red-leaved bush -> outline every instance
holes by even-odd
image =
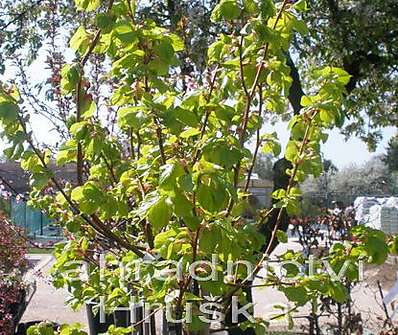
[[[13,334],[15,313],[17,312],[19,304],[24,296],[24,286],[22,282],[22,276],[27,267],[27,262],[25,257],[27,250],[27,246],[26,242],[22,237],[22,232],[12,225],[2,216],[0,216],[0,335],[9,335]]]

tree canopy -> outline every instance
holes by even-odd
[[[310,34],[295,41],[294,46],[301,56],[306,55],[300,63],[306,69],[316,64],[332,64],[343,67],[352,77],[347,87],[349,104],[346,111],[347,123],[344,132],[347,136],[357,135],[367,142],[371,148],[374,148],[381,135],[379,131],[381,127],[398,124],[397,114],[398,64],[398,3],[394,0],[377,0],[373,1],[361,0],[354,1],[322,0],[310,0],[309,5],[309,10],[304,13],[305,20],[309,23]]]
[[[290,49],[292,59],[288,64],[291,68],[293,81],[290,98],[294,110],[298,111],[301,107],[299,103],[304,90],[311,90],[301,82],[300,77],[307,76],[313,66],[329,64],[342,67],[352,76],[347,88],[349,103],[346,108],[346,124],[342,132],[348,136],[357,135],[367,142],[370,148],[374,148],[381,136],[380,129],[385,126],[397,124],[397,46],[398,6],[395,0],[359,1],[311,0],[302,15],[308,24],[309,35],[296,36]],[[59,52],[60,37],[70,36],[76,27],[76,21],[71,19],[78,17],[84,22],[89,19],[92,13],[83,13],[75,10],[71,0],[54,1],[50,0],[38,0],[34,2],[26,0],[13,1],[3,0],[0,19],[1,68],[6,59],[20,60],[19,64],[21,71],[26,61],[31,62],[37,58],[38,50],[48,50],[47,59],[52,79],[57,78],[57,64],[64,61]],[[211,13],[218,1],[156,1],[137,3],[137,9],[141,15],[151,18],[177,32],[181,32],[185,47],[184,51],[178,56],[182,62],[180,74],[198,79],[202,81],[206,62],[207,46],[213,41],[220,30],[229,30],[233,27],[211,20]],[[54,93],[47,85],[54,80],[43,83],[47,98],[51,98]],[[24,93],[36,95],[35,88],[31,87]],[[99,72],[101,61],[96,62]]]

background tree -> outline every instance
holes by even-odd
[[[390,173],[397,172],[398,172],[398,135],[396,135],[390,139],[388,143],[388,145],[386,149],[386,153],[383,157],[382,159],[385,164],[387,164]]]
[[[398,188],[398,181],[395,175],[389,171],[388,167],[383,161],[382,157],[375,157],[361,165],[351,165],[329,174],[327,181],[327,188],[325,182],[325,172],[318,178],[310,178],[302,184],[302,189],[304,198],[316,204],[320,207],[326,206],[330,206],[332,200],[341,201],[346,205],[348,205],[355,200],[356,197],[363,196],[391,196],[396,195]]]
[[[273,180],[273,167],[274,163],[271,155],[263,154],[259,154],[258,158],[257,158],[255,166],[253,172],[257,174],[258,175],[260,179],[267,180]]]
[[[309,5],[309,10],[303,14],[309,25],[310,35],[303,37],[298,36],[294,44],[295,49],[300,55],[298,63],[301,70],[305,71],[315,64],[331,63],[337,66],[341,66],[352,76],[347,89],[349,93],[346,116],[347,122],[343,132],[348,136],[356,135],[363,139],[373,150],[381,136],[380,129],[388,125],[397,126],[398,51],[398,3],[394,0],[377,0],[373,1],[361,0],[352,1],[344,0],[310,0]]]

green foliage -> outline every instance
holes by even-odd
[[[370,148],[374,150],[382,135],[380,130],[387,125],[396,126],[396,119],[397,101],[396,97],[397,81],[395,70],[397,46],[396,41],[398,20],[395,11],[395,0],[378,0],[370,2],[365,0],[360,0],[353,2],[346,2],[320,0],[311,2],[310,10],[301,13],[312,33],[304,38],[298,37],[297,50],[299,54],[301,69],[305,72],[312,69],[314,64],[328,64],[342,67],[352,76],[347,86],[348,90],[346,112],[349,117],[342,132],[348,136],[357,135],[367,142]],[[382,49],[376,49],[371,46],[384,44],[386,47]],[[323,13],[321,19],[319,13]]]
[[[234,0],[221,0],[220,2],[213,10],[211,18],[214,21],[219,21],[223,19],[229,21],[227,20],[232,20],[236,19],[240,16],[241,10],[239,6],[238,1]]]
[[[89,11],[93,11],[97,9],[100,5],[101,4],[101,0],[75,0],[76,7],[79,9]]]
[[[50,323],[42,322],[37,325],[29,327],[28,332],[27,330],[27,335],[87,335],[87,333],[86,332],[81,330],[82,326],[80,324],[64,325],[60,326],[58,331],[54,331],[54,326]]]
[[[398,136],[396,135],[389,140],[388,145],[386,149],[386,153],[382,159],[383,161],[388,167],[390,173],[397,172],[398,170]]]
[[[11,144],[10,153],[32,177],[31,203],[44,210],[69,232],[71,239],[56,246],[55,253],[57,260],[52,271],[55,287],[66,287],[71,294],[70,304],[75,308],[88,301],[97,301],[101,295],[107,296],[106,307],[110,311],[129,304],[129,296],[134,295],[151,302],[172,303],[177,309],[186,301],[200,302],[207,295],[228,297],[235,292],[243,302],[246,298],[238,284],[247,281],[248,271],[242,266],[236,267],[233,282],[221,277],[230,260],[253,262],[258,273],[264,260],[259,250],[275,241],[265,241],[255,225],[242,218],[250,190],[237,188],[241,182],[248,184],[259,150],[275,160],[282,153],[290,163],[288,186],[273,192],[275,203],[271,211],[256,213],[255,217],[260,223],[272,213],[298,213],[301,192],[297,185],[309,176],[319,176],[323,169],[319,145],[327,139],[326,131],[343,123],[342,103],[346,85],[350,78],[344,70],[329,66],[314,70],[308,84],[313,90],[302,99],[303,111],[289,122],[290,139],[283,153],[275,133],[261,135],[261,128],[267,113],[277,118],[287,110],[287,100],[292,79],[286,57],[286,52],[295,33],[307,34],[306,24],[298,17],[307,8],[303,0],[294,5],[287,1],[275,4],[271,1],[221,1],[213,10],[210,18],[225,27],[208,50],[209,58],[206,68],[209,76],[188,89],[182,72],[187,45],[178,23],[162,24],[137,13],[137,8],[122,1],[110,2],[108,10],[103,11],[102,1],[76,1],[79,10],[98,11],[77,28],[68,45],[76,52],[77,62],[62,67],[60,85],[63,96],[76,104],[67,115],[65,141],[54,151],[44,150],[34,141],[29,121],[16,90],[5,85],[0,90],[0,117],[5,139]],[[290,300],[299,305],[323,295],[342,302],[346,297],[343,287],[326,274],[318,274],[308,282],[298,282],[292,287],[276,284]],[[104,113],[101,101],[95,101],[90,92],[100,88],[91,85],[86,62],[97,56],[110,66],[103,79],[112,78],[105,101],[110,110]],[[191,263],[211,260],[215,255],[221,262],[215,270],[219,276],[215,281],[195,281],[187,271]],[[386,254],[375,251],[374,242],[382,251],[382,237],[369,233],[362,241],[369,261],[380,263]],[[59,166],[69,164],[76,170],[76,181],[61,182],[51,167],[53,158]],[[169,277],[163,282],[154,275],[172,271],[173,261],[177,261],[183,272],[182,278]],[[99,271],[93,250],[108,252],[105,258],[109,266]],[[332,261],[335,271],[341,266],[344,253],[339,249]],[[287,236],[276,223],[274,236],[281,242],[286,242]],[[88,261],[90,271],[84,280],[80,275],[82,261]],[[197,270],[200,276],[208,277],[210,269],[202,264]],[[255,156],[247,147],[254,135],[257,139]],[[254,327],[261,332],[266,325],[259,321]],[[302,261],[299,256],[291,253],[284,256]],[[65,334],[82,334],[71,327]],[[108,334],[121,333],[120,329],[110,328]],[[143,262],[145,257],[158,259],[153,263]],[[193,327],[200,328],[203,324],[197,321]],[[316,279],[325,284],[319,288]],[[143,267],[136,269],[137,260]]]
[[[288,239],[288,237],[286,233],[283,231],[279,230],[276,232],[276,236],[279,242],[282,243],[287,243]]]

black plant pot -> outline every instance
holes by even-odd
[[[94,313],[94,308],[95,304],[86,304],[87,319],[88,321],[89,331],[90,335],[97,335],[100,333],[106,332],[108,330],[109,326],[114,324],[114,319],[112,314],[106,314],[105,317],[105,322],[103,323],[100,322],[100,312]]]
[[[118,310],[113,313],[114,323],[115,326],[120,327],[126,327],[130,326],[131,322],[130,321],[130,311],[126,310]]]
[[[131,311],[127,309],[126,310],[122,309],[114,311],[113,315],[114,319],[114,325],[118,327],[128,327],[132,325],[131,315]],[[143,309],[144,308],[140,307],[135,309],[135,322],[137,322],[143,319]],[[141,323],[135,327],[135,330],[136,334],[143,334],[143,324]]]

